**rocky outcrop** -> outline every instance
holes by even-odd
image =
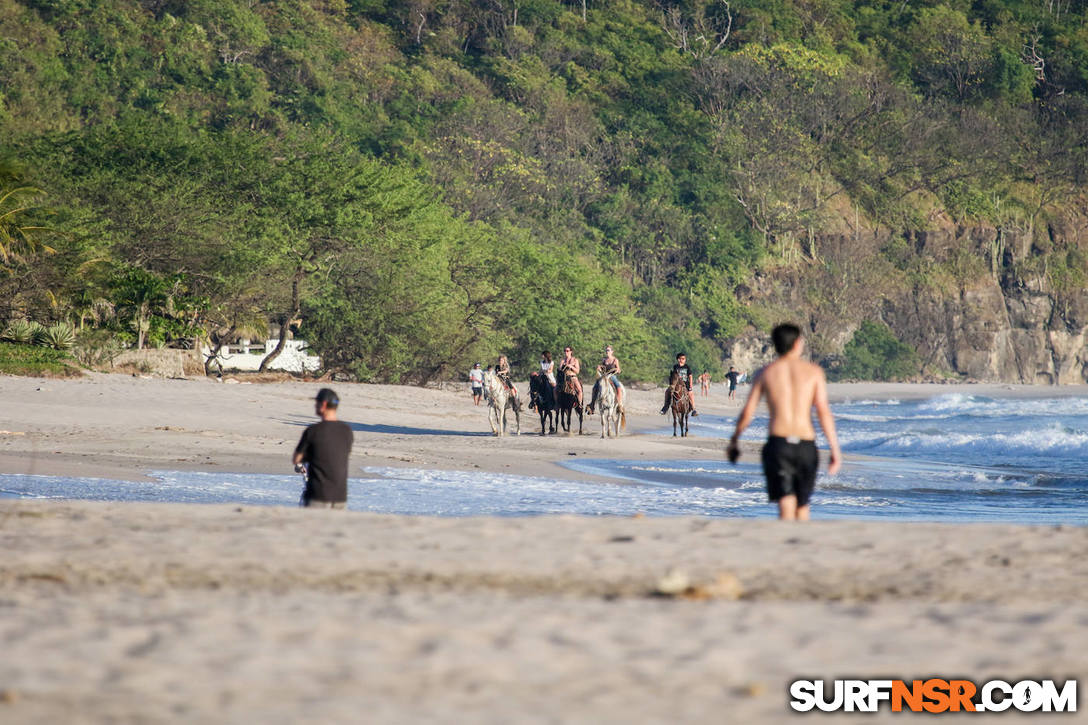
[[[898,337],[918,351],[925,377],[957,378],[970,381],[1039,384],[1088,383],[1088,289],[1054,289],[1045,271],[1047,259],[1079,259],[1067,253],[1088,238],[1088,224],[1067,223],[1050,227],[1042,242],[1032,241],[1041,235],[1012,234],[991,228],[952,228],[906,234],[901,238],[871,234],[868,239],[832,237],[821,248],[831,250],[828,258],[767,275],[748,290],[748,301],[763,308],[795,311],[797,322],[807,326],[814,357],[833,362],[864,318],[884,321]],[[752,370],[774,357],[764,334],[750,334],[733,341],[728,350],[732,364]],[[924,279],[903,272],[911,263],[890,271],[887,250],[890,244],[909,256],[915,270],[920,260],[937,265],[943,272]],[[838,282],[841,289],[828,292]]]

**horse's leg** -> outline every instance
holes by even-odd
[[[674,407],[672,411],[673,427],[674,431],[673,434],[675,438],[677,435],[677,429],[678,419],[677,412]],[[681,421],[680,426],[681,438],[683,434],[683,425]]]

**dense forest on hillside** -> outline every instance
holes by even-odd
[[[820,246],[828,233],[880,228],[892,231],[876,258],[874,278],[938,279],[987,269],[994,261],[965,251],[938,264],[910,253],[898,231],[926,228],[935,219],[1045,235],[1048,216],[1081,202],[1088,169],[1088,16],[1085,0],[435,0],[142,0],[0,0],[0,327],[21,319],[73,325],[84,349],[113,345],[184,345],[265,336],[270,325],[309,340],[330,369],[366,381],[421,382],[458,376],[472,363],[506,351],[524,372],[543,350],[573,344],[586,360],[611,341],[630,378],[657,379],[680,347],[698,369],[720,370],[723,344],[744,330],[765,328],[783,311],[740,302],[755,276],[782,269],[819,268],[830,278],[847,273]],[[1041,244],[1029,260],[1058,287],[1086,287],[1085,246]],[[815,306],[835,290],[816,286],[805,298]]]

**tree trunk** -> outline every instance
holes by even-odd
[[[217,335],[215,345],[211,350],[210,354],[205,358],[204,366],[206,375],[212,375],[212,361],[217,359],[220,352],[226,341],[231,339],[236,331],[236,325],[232,325],[224,335]],[[221,375],[222,367],[220,362],[218,371]]]
[[[292,282],[291,307],[289,311],[280,317],[280,324],[279,339],[276,347],[261,362],[258,372],[266,372],[268,367],[282,352],[285,347],[291,324],[300,315],[300,283],[304,272],[299,268],[296,272]]]
[[[141,303],[138,309],[137,318],[138,337],[137,344],[137,350],[143,350],[145,339],[145,330],[148,326],[147,319],[149,315],[149,305],[146,303]]]

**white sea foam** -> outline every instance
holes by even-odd
[[[878,433],[874,436],[851,436],[850,447],[864,448],[868,451],[875,452],[908,451],[920,454],[934,454],[942,452],[970,452],[972,456],[981,460],[1000,461],[1004,457],[1014,456],[1019,457],[1047,454],[1059,454],[1065,457],[1083,456],[1088,457],[1088,433],[1081,431],[1072,431],[1053,425],[1048,428],[1025,430],[1013,433],[913,432],[886,435]]]
[[[927,401],[863,401],[835,406],[843,449],[879,458],[849,461],[837,477],[820,476],[813,501],[815,515],[825,517],[1088,523],[1088,507],[1082,506],[1088,491],[1088,399],[1001,400],[956,394]],[[598,460],[581,458],[566,463],[577,470],[626,482],[619,484],[486,473],[393,468],[362,468],[349,484],[350,508],[375,512],[448,516],[565,514],[624,515],[773,516],[758,458],[745,457],[736,467],[718,460]],[[296,506],[302,483],[298,476],[164,471],[152,482],[121,482],[98,479],[0,475],[0,496]],[[698,421],[698,435],[727,437],[733,430],[733,421],[707,415]],[[746,433],[745,440],[758,441],[766,437],[767,421],[762,415]],[[660,434],[671,435],[671,425],[660,429]]]

